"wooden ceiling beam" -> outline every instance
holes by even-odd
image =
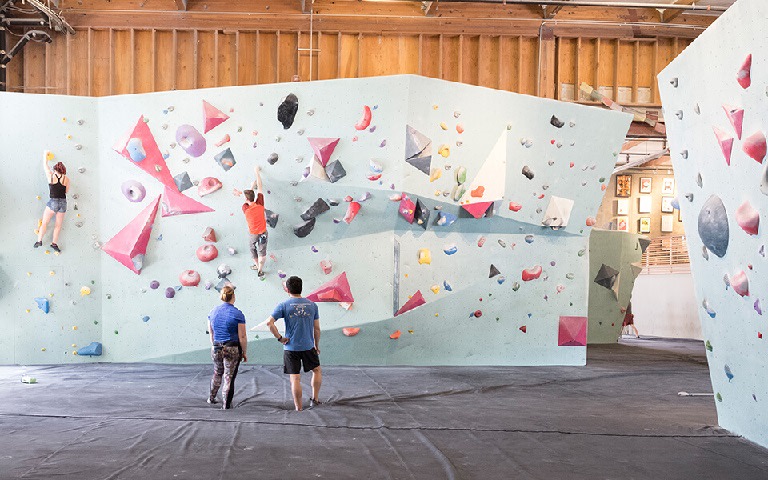
[[[177,10],[182,11],[186,11],[187,9],[188,0],[174,0],[175,5]]]
[[[662,14],[662,23],[669,23],[673,20],[679,17],[685,10],[665,10]],[[672,4],[681,5],[692,5],[697,0],[677,0]]]

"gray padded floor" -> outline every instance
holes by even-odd
[[[98,479],[358,478],[673,479],[706,478],[768,479],[768,452],[717,427],[713,397],[678,397],[677,392],[711,392],[703,346],[700,342],[641,340],[620,345],[589,347],[587,367],[364,367],[326,367],[322,397],[327,404],[300,412],[292,411],[289,384],[280,367],[243,364],[237,380],[234,409],[226,412],[205,403],[211,367],[207,365],[97,364],[34,367],[0,366],[0,479],[35,479],[68,478],[81,480]],[[38,377],[36,386],[19,383],[22,372]]]

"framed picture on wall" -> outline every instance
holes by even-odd
[[[629,199],[617,199],[617,215],[628,215],[629,213]]]
[[[639,220],[639,233],[650,233],[651,231],[651,221],[650,217],[641,217]]]
[[[674,197],[662,197],[661,210],[661,212],[666,213],[672,213],[674,212],[674,208],[672,204]]]
[[[644,194],[650,194],[652,191],[652,178],[650,177],[641,177],[640,180],[639,193]]]
[[[652,204],[652,196],[644,196],[638,198],[638,213],[650,213]]]
[[[617,230],[620,231],[628,232],[628,218],[626,217],[617,217],[616,223],[617,227]]]
[[[674,195],[674,190],[675,182],[674,178],[673,178],[668,177],[663,179],[662,188],[662,195]]]
[[[618,175],[616,181],[616,197],[631,197],[631,185],[632,177],[629,175]]]
[[[672,215],[663,215],[661,218],[661,233],[669,233],[673,232],[673,228],[674,216]]]

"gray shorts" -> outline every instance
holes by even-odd
[[[46,206],[56,213],[65,213],[67,209],[67,200],[64,198],[52,198],[47,202]]]
[[[266,231],[260,234],[250,234],[249,247],[253,258],[262,257],[266,257],[268,236]]]

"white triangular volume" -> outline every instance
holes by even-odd
[[[506,160],[507,144],[507,132],[505,129],[500,136],[475,177],[460,199],[460,204],[471,204],[481,202],[491,202],[501,200],[504,195],[506,179],[506,172],[507,164]]]
[[[574,205],[574,201],[570,199],[552,196],[543,217],[542,222],[543,226],[556,227],[563,227],[567,226],[570,216],[572,210]]]

